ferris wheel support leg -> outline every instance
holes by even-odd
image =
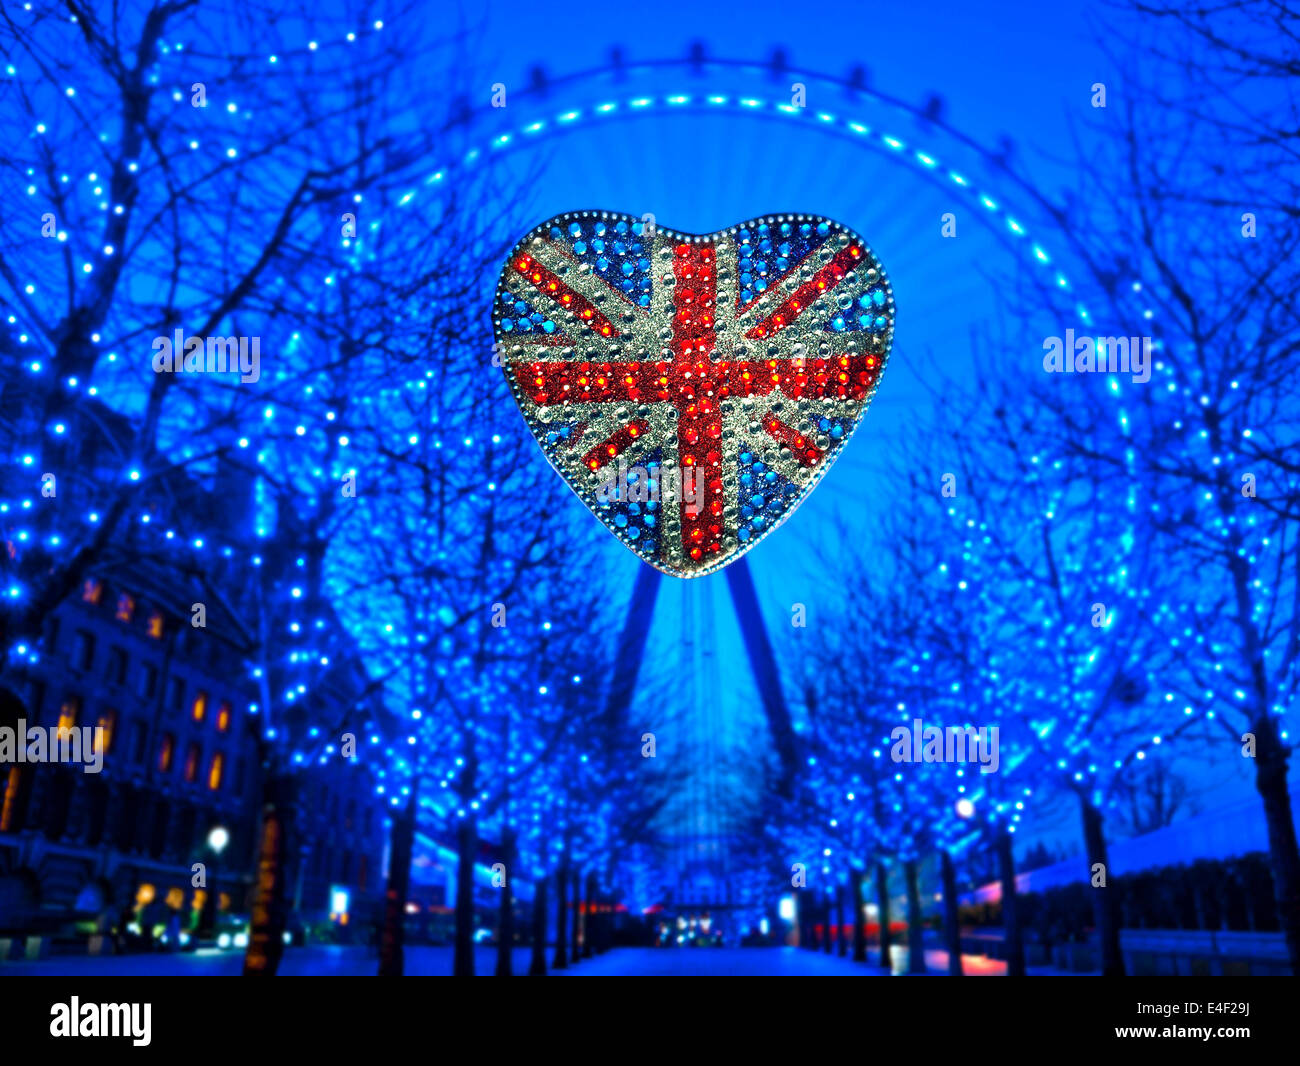
[[[763,620],[747,558],[743,556],[730,564],[725,571],[750,663],[782,766],[782,777],[778,789],[779,793],[788,798],[791,794],[797,759],[794,734],[769,636]]]
[[[609,689],[606,706],[606,720],[612,725],[619,725],[624,721],[631,702],[642,663],[658,592],[663,576],[661,572],[649,566],[640,566],[627,611],[626,619],[618,644],[620,663]]]

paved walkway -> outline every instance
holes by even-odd
[[[778,948],[622,948],[578,962],[555,976],[885,976],[872,950],[865,965],[832,954],[782,947]],[[80,956],[59,957],[35,962],[0,963],[0,977],[30,975],[93,976],[97,975],[238,976],[242,968],[242,953],[206,950],[192,954],[157,954],[98,957]],[[367,949],[321,945],[287,949],[279,972],[285,976],[372,976],[377,968],[377,957]],[[452,973],[453,953],[450,947],[413,947],[406,950],[406,973],[412,976],[446,976]],[[980,956],[963,956],[964,973],[973,976],[1002,976],[1006,964]],[[475,948],[476,975],[494,975],[496,950],[490,946]],[[930,976],[947,975],[947,953],[936,950],[925,952]],[[531,949],[514,949],[514,973],[526,975],[531,956]],[[890,951],[894,974],[903,974],[908,963],[905,946]],[[1031,975],[1057,975],[1059,971],[1031,967]],[[547,951],[548,968],[553,949]]]

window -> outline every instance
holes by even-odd
[[[131,723],[130,756],[132,763],[139,765],[144,763],[148,731],[145,723],[138,721]]]
[[[120,685],[125,683],[128,662],[126,651],[120,647],[112,646],[109,651],[106,672],[107,679],[110,683]]]
[[[175,739],[173,735],[169,734],[164,734],[160,748],[158,763],[158,770],[163,773],[168,773],[171,768],[174,754],[175,744]]]
[[[208,696],[206,691],[201,690],[197,693],[192,706],[192,714],[193,720],[197,723],[202,723],[205,719]]]
[[[75,641],[73,655],[73,664],[78,670],[87,671],[92,667],[94,657],[95,641],[92,634],[84,630],[78,630],[75,635]]]
[[[117,711],[108,708],[100,714],[97,721],[97,727],[102,730],[100,737],[100,743],[96,750],[105,754],[111,752],[117,718]]]
[[[218,732],[223,733],[227,732],[230,723],[231,713],[229,702],[223,701],[219,706],[216,724]]]
[[[200,745],[196,742],[190,742],[187,748],[184,770],[184,780],[189,783],[193,783],[197,777],[200,758]]]
[[[101,601],[103,590],[103,583],[95,579],[87,579],[83,584],[82,598],[84,602],[94,605],[98,605]]]
[[[130,623],[134,614],[135,606],[135,599],[126,593],[121,593],[118,598],[117,604],[116,615],[117,620]]]
[[[69,732],[77,726],[81,706],[79,697],[72,695],[68,695],[61,706],[56,735],[61,739],[65,736],[65,731]]]
[[[152,664],[143,662],[138,679],[138,688],[141,696],[148,701],[154,699],[157,693],[158,677],[157,668]]]
[[[165,620],[161,611],[155,610],[151,614],[148,623],[147,631],[149,636],[155,639],[162,639],[165,631]]]
[[[184,680],[178,677],[171,677],[168,683],[168,708],[174,711],[182,711],[184,708]]]
[[[221,786],[224,763],[224,755],[218,751],[212,757],[208,775],[208,788],[213,791],[218,790]]]

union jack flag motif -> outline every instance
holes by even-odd
[[[602,522],[645,561],[667,573],[689,578],[715,571],[744,553],[787,518],[829,468],[860,421],[884,370],[893,338],[894,300],[884,269],[861,238],[841,224],[813,215],[779,215],[756,219],[708,236],[679,233],[616,212],[571,212],[543,222],[515,247],[499,280],[494,317],[497,353],[520,409],[551,464]]]

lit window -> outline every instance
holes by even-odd
[[[196,696],[192,706],[192,715],[193,719],[196,723],[200,723],[204,720],[206,712],[206,705],[208,696],[205,691],[200,690]]]
[[[200,755],[199,745],[195,742],[191,742],[187,747],[186,758],[184,768],[184,780],[191,783],[195,781],[197,777]]]
[[[0,832],[7,832],[11,830],[21,781],[21,768],[12,766],[8,774],[3,800],[3,804],[0,808]]]
[[[159,756],[158,765],[158,770],[163,773],[169,772],[171,768],[173,758],[175,742],[174,737],[170,734],[165,734],[162,739]]]
[[[217,730],[223,733],[227,731],[229,727],[231,715],[231,710],[229,704],[223,701],[219,706],[217,721]]]
[[[161,639],[164,634],[164,617],[161,611],[156,610],[151,613],[148,624],[148,633],[152,638]]]
[[[61,706],[56,734],[59,739],[63,739],[76,727],[80,709],[80,701],[78,696],[68,696]]]
[[[224,755],[219,752],[213,755],[208,776],[208,785],[209,789],[214,791],[219,789],[221,785],[224,765]]]
[[[135,605],[134,599],[129,594],[123,593],[118,596],[116,613],[116,617],[119,621],[130,622],[133,616]]]
[[[117,714],[114,710],[106,710],[98,717],[97,726],[103,731],[99,736],[100,741],[96,749],[97,754],[111,751]]]
[[[94,605],[99,605],[103,591],[103,583],[94,579],[87,579],[83,584],[82,598],[84,602]]]

